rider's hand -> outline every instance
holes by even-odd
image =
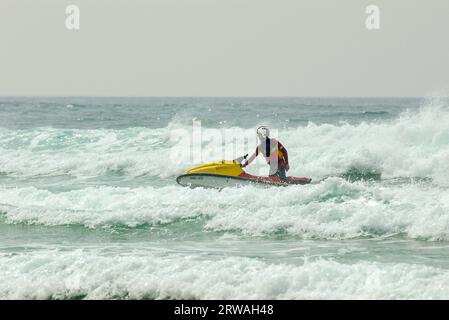
[[[285,169],[287,171],[290,169],[289,164],[286,164]]]

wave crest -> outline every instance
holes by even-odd
[[[118,226],[133,228],[144,225],[157,225],[166,224],[165,228],[170,229],[171,224],[181,219],[200,218],[184,222],[195,229],[199,223],[204,230],[216,232],[228,232],[257,237],[277,237],[281,235],[309,239],[346,239],[364,237],[381,237],[400,234],[411,238],[433,240],[449,240],[449,199],[446,188],[438,188],[425,182],[402,185],[380,185],[369,182],[349,182],[340,178],[329,178],[317,184],[284,188],[259,189],[255,187],[233,188],[222,191],[198,188],[194,189],[173,186],[158,188],[151,187],[133,188],[91,187],[86,189],[55,193],[34,188],[3,188],[0,193],[0,209],[4,214],[7,223],[27,223],[51,225],[80,224],[90,228],[100,228]]]
[[[89,177],[114,175],[127,177],[150,176],[162,178],[174,177],[185,169],[200,162],[213,161],[224,157],[222,142],[213,138],[217,133],[216,129],[202,128],[202,147],[203,153],[201,161],[193,161],[190,145],[174,133],[184,134],[192,129],[185,123],[179,123],[176,119],[166,127],[155,129],[148,128],[69,130],[49,128],[39,128],[23,130],[0,129],[0,171],[4,175],[19,177],[70,175],[76,177]],[[339,125],[310,123],[306,126],[279,130],[279,138],[289,151],[291,167],[290,175],[310,176],[318,180],[330,175],[339,176],[344,175],[356,180],[367,173],[354,172],[353,168],[373,168],[378,172],[368,177],[378,181],[378,173],[384,178],[405,177],[430,178],[441,185],[448,185],[449,159],[449,126],[449,111],[446,105],[434,103],[423,108],[417,113],[405,112],[397,119],[386,122],[362,123],[356,125],[344,124]],[[253,151],[256,140],[252,141],[235,141],[233,147],[237,156]],[[227,128],[229,136],[253,135],[253,129]],[[260,158],[258,164],[247,168],[250,173],[260,174],[265,166]],[[173,152],[177,155],[173,163]]]

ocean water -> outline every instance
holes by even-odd
[[[444,98],[54,98],[4,98],[0,99],[0,298],[5,299],[449,299],[449,100]],[[262,124],[270,126],[288,150],[291,168],[288,175],[312,177],[314,183],[304,186],[261,188],[252,186],[219,190],[181,187],[174,181],[183,170],[200,163],[189,142],[195,121],[201,121],[201,162],[221,160],[226,142],[217,138],[217,133],[234,138],[233,149],[237,156],[255,149],[255,128]],[[248,167],[250,173],[264,172],[263,161]],[[243,135],[250,137],[242,142],[236,141]]]

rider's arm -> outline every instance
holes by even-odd
[[[257,147],[255,152],[243,163],[242,167],[246,167],[248,165],[257,157],[259,152],[258,151],[259,148]]]

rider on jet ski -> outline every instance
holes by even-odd
[[[261,153],[265,158],[265,159],[270,166],[269,176],[277,176],[283,180],[287,179],[286,173],[289,169],[288,154],[286,149],[280,142],[273,138],[269,137],[270,133],[269,129],[265,126],[261,126],[256,130],[260,143],[257,147],[255,153],[247,160],[242,164],[242,167],[246,167],[248,165]]]

